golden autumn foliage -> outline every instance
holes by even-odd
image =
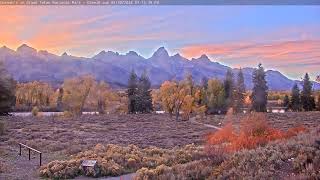
[[[16,91],[16,107],[19,108],[29,108],[29,109],[34,106],[43,107],[47,107],[51,105],[53,101],[54,92],[52,87],[47,83],[40,82],[36,81],[32,82],[26,83],[21,83],[17,84]]]
[[[193,111],[194,103],[194,98],[190,95],[188,95],[184,97],[183,100],[181,107],[181,109],[183,113],[183,119],[188,120],[190,117],[191,112]]]
[[[63,86],[64,92],[62,100],[65,108],[73,114],[81,114],[84,108],[97,111],[102,114],[107,110],[109,112],[116,108],[121,100],[121,99],[116,92],[112,91],[111,87],[106,83],[102,81],[98,83],[96,82],[93,76],[89,75],[67,79],[64,82]]]
[[[64,92],[62,101],[63,101],[64,106],[66,109],[74,114],[81,114],[85,103],[92,87],[93,88],[94,87],[96,83],[94,77],[93,77],[89,75],[67,79],[66,79],[63,84]]]
[[[176,116],[176,119],[178,119],[179,114],[182,113],[182,117],[185,121],[189,119],[192,112],[194,112],[198,113],[202,115],[206,112],[206,108],[195,104],[196,100],[200,98],[200,91],[198,90],[194,90],[194,88],[189,88],[190,84],[187,83],[183,81],[179,83],[169,81],[165,81],[161,86],[159,92],[155,92],[153,95],[154,101],[153,103],[161,102],[162,108],[172,116],[174,112]]]
[[[175,100],[173,95],[176,91],[176,86],[178,85],[174,82],[166,81],[161,85],[160,89],[159,98],[165,111],[166,111],[171,115],[172,115],[174,110]]]
[[[272,128],[267,124],[266,117],[263,113],[254,113],[247,116],[242,119],[240,125],[240,129],[237,133],[233,127],[231,122],[227,124],[220,130],[207,136],[207,145],[211,147],[214,146],[219,146],[221,149],[221,145],[226,151],[237,151],[243,149],[253,149],[259,146],[265,146],[268,142],[280,139],[284,139],[289,138],[307,130],[307,129],[302,126],[300,126],[288,129],[288,131],[282,131],[278,129]]]
[[[85,104],[86,106],[91,107],[95,107],[93,108],[101,114],[105,114],[105,110],[110,110],[110,106],[111,106],[115,105],[112,103],[118,99],[117,94],[112,91],[110,86],[104,82],[99,82],[101,83],[94,83],[89,93],[88,98]]]

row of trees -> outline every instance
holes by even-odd
[[[138,77],[136,73],[135,73],[133,69],[129,77],[127,94],[128,96],[128,112],[131,113],[149,113],[154,110],[153,109],[152,99],[151,92],[151,83],[148,76],[147,75],[145,71],[141,76],[142,77]]]
[[[303,85],[301,93],[297,83],[295,83],[292,89],[290,97],[287,94],[284,98],[284,105],[287,109],[291,109],[293,111],[303,111],[301,110],[307,111],[311,111],[316,109],[316,106],[315,97],[313,96],[312,87],[313,86],[311,81],[310,80],[308,73],[306,73],[304,78],[303,81]],[[320,110],[320,96],[318,96],[318,107]]]
[[[245,104],[251,104],[251,110],[259,112],[265,112],[267,108],[268,88],[264,69],[260,63],[258,67],[253,73],[252,80],[254,85],[250,97],[246,91],[243,74],[241,68],[235,78],[232,71],[228,69],[224,81],[220,81],[216,79],[211,79],[203,78],[201,84],[196,84],[191,75],[187,75],[185,79],[181,81],[166,81],[161,85],[160,89],[151,90],[151,83],[145,71],[139,78],[134,71],[131,72],[128,83],[128,88],[125,94],[120,95],[116,93],[104,82],[97,82],[93,76],[87,75],[66,79],[61,87],[55,91],[49,84],[41,82],[33,82],[18,84],[10,77],[2,65],[0,63],[0,85],[1,89],[0,106],[0,114],[7,114],[12,106],[16,105],[16,108],[25,108],[30,109],[35,106],[41,109],[45,107],[53,107],[60,111],[69,111],[75,114],[81,114],[83,110],[87,107],[102,113],[109,108],[117,109],[122,112],[137,113],[151,113],[155,107],[159,106],[171,115],[175,115],[177,120],[182,113],[184,119],[188,119],[191,113],[202,115],[206,113],[213,114],[220,113],[224,113],[231,108],[236,112],[241,112]],[[314,110],[316,106],[314,97],[312,94],[312,84],[307,73],[303,82],[303,88],[301,93],[297,84],[292,89],[291,97],[287,96],[284,99],[285,106],[295,111],[305,110],[306,111]],[[318,106],[320,109],[320,97],[319,95]]]
[[[182,114],[183,119],[188,119],[191,113],[202,115],[206,113],[214,114],[219,113],[225,113],[229,108],[233,108],[235,111],[239,112],[243,108],[245,101],[245,87],[243,74],[240,68],[237,78],[237,82],[234,81],[234,76],[231,70],[228,71],[226,75],[226,79],[222,82],[216,79],[211,79],[203,78],[201,84],[197,85],[194,81],[191,75],[189,75],[183,80],[179,82],[175,81],[166,81],[163,83],[158,91],[154,92],[153,97],[154,104],[158,103],[161,104],[162,108],[172,116],[174,114],[176,119],[178,119],[180,114]]]
[[[35,106],[40,107],[38,108],[43,108],[47,107],[52,106],[52,102],[54,101],[55,97],[55,93],[52,87],[47,83],[39,82],[35,81],[33,82],[25,83],[21,83],[17,84],[15,96],[16,96],[16,109],[26,110],[30,109]]]
[[[41,82],[36,81],[27,83],[22,83],[17,85],[16,94],[16,109],[23,110],[29,110],[35,107],[44,110],[48,109],[62,111],[67,111],[75,115],[83,113],[84,108],[97,111],[102,114],[106,111],[105,110],[112,106],[116,106],[115,102],[120,101],[120,98],[117,93],[113,92],[109,86],[109,85],[102,81],[97,83],[93,76],[88,75],[84,75],[79,77],[69,78],[65,80],[62,86],[55,91],[53,89],[49,84]]]

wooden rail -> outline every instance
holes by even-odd
[[[22,147],[24,147],[28,149],[29,154],[28,155],[30,161],[31,159],[31,150],[39,154],[39,163],[41,167],[42,161],[42,152],[39,151],[24,144],[20,143],[19,144],[19,154],[21,157],[22,153]]]

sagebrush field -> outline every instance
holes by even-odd
[[[165,115],[145,115],[141,114],[135,115],[105,115],[101,116],[89,115],[78,117],[6,117],[1,120],[5,125],[5,130],[1,138],[0,179],[37,179],[41,177],[58,178],[71,178],[85,175],[79,168],[82,159],[98,159],[99,174],[89,173],[88,176],[118,176],[124,174],[136,172],[136,179],[172,179],[176,178],[180,179],[191,178],[200,179],[207,178],[211,179],[228,177],[235,178],[243,176],[256,178],[279,177],[283,174],[287,176],[295,176],[319,178],[319,163],[318,155],[320,150],[316,148],[315,140],[320,137],[317,130],[320,120],[320,112],[290,112],[282,114],[267,114],[267,121],[272,127],[284,130],[303,124],[308,130],[297,137],[286,139],[285,143],[276,141],[272,143],[277,145],[268,145],[261,148],[250,150],[242,150],[235,153],[207,152],[206,147],[206,136],[218,130],[192,121],[176,121]],[[236,129],[244,115],[225,116],[221,115],[206,116],[203,120],[195,119],[195,121],[222,127],[231,121]],[[18,142],[24,143],[43,152],[43,165],[39,170],[38,161],[38,156],[32,154],[32,161],[28,161],[26,149],[23,153],[23,157],[18,156]],[[251,159],[257,159],[255,164],[250,164]],[[290,163],[290,158],[296,159]]]

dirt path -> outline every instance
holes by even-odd
[[[190,118],[190,121],[193,123],[202,125],[206,127],[212,128],[218,130],[220,130],[222,128],[212,125],[199,122],[196,121],[196,118]]]
[[[22,156],[20,156],[18,150],[18,146],[16,147],[9,146],[9,147],[5,149],[1,149],[2,151],[1,163],[2,163],[6,170],[6,172],[4,173],[0,173],[0,179],[5,179],[3,180],[10,179],[21,179],[22,176],[24,180],[39,179],[38,175],[37,174],[37,170],[39,167],[39,156],[38,156],[34,154],[31,155],[31,159],[29,162],[28,157],[28,153],[27,149],[22,151]]]

